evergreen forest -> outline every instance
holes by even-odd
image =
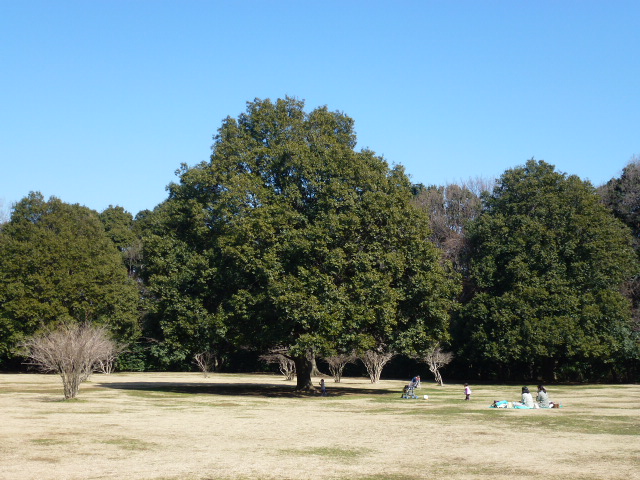
[[[506,171],[498,179],[478,179],[447,185],[413,184],[401,165],[392,165],[369,149],[357,150],[353,118],[323,106],[307,112],[303,101],[287,97],[276,101],[255,99],[239,117],[226,117],[215,135],[210,160],[193,166],[181,165],[164,201],[153,209],[133,214],[116,205],[99,212],[33,191],[11,207],[10,215],[0,226],[0,371],[25,371],[23,344],[26,338],[62,323],[83,322],[104,326],[126,347],[115,365],[121,371],[195,370],[194,356],[208,353],[218,371],[254,371],[273,368],[258,359],[272,352],[286,355],[295,365],[298,388],[309,388],[313,369],[326,370],[322,359],[371,351],[394,356],[385,373],[402,377],[414,374],[423,355],[437,347],[454,355],[444,375],[463,381],[583,381],[636,382],[640,377],[640,158],[633,158],[618,177],[599,187],[533,158]]]

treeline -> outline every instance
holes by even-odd
[[[640,322],[638,318],[638,240],[640,232],[640,162],[632,161],[618,178],[597,189],[585,180],[556,171],[552,165],[534,159],[507,171],[497,180],[442,186],[412,185],[401,166],[391,166],[370,150],[357,151],[352,118],[324,107],[306,113],[301,100],[251,101],[243,115],[225,119],[215,137],[210,161],[179,170],[179,182],[170,185],[168,199],[152,210],[140,212],[134,217],[117,205],[100,213],[33,192],[13,206],[10,219],[0,227],[0,369],[23,369],[21,343],[31,335],[62,322],[89,322],[107,326],[128,349],[117,361],[122,370],[193,369],[196,354],[210,353],[218,369],[255,369],[259,355],[282,353],[294,362],[300,389],[309,386],[316,359],[359,353],[397,354],[408,362],[438,347],[455,355],[447,375],[472,380],[637,381],[640,370]]]

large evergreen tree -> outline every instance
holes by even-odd
[[[296,363],[299,389],[310,387],[311,355],[355,348],[412,352],[448,338],[449,312],[458,288],[447,272],[438,250],[429,241],[428,217],[411,204],[411,186],[401,167],[390,168],[385,161],[370,151],[355,151],[356,140],[351,117],[322,108],[306,113],[303,102],[288,98],[274,102],[255,100],[238,119],[226,118],[216,137],[210,161],[181,171],[180,184],[171,185],[168,202],[156,209],[155,233],[145,239],[146,279],[158,302],[158,316],[164,335],[180,343],[188,338],[224,336],[236,345],[264,350],[277,347],[286,350]]]
[[[615,215],[631,228],[636,239],[636,243],[640,243],[640,157],[635,155],[623,170],[620,178],[614,178],[597,189],[603,199],[604,203],[611,208]]]
[[[634,155],[622,172],[619,178],[613,178],[608,182],[597,189],[606,206],[611,209],[616,217],[620,219],[632,230],[634,238],[634,247],[638,256],[640,252],[640,156]],[[623,291],[628,298],[632,301],[634,330],[640,334],[640,274],[625,283]],[[637,373],[640,369],[640,354],[630,363]]]
[[[138,275],[141,267],[142,243],[136,230],[136,224],[131,214],[119,206],[110,206],[102,212],[99,216],[105,228],[106,233],[112,240],[122,255],[124,262],[128,269],[130,276],[134,277]]]
[[[638,270],[629,230],[604,207],[590,183],[555,171],[554,167],[542,161],[529,160],[524,166],[508,170],[500,179],[492,195],[487,197],[483,215],[473,224],[470,238],[473,245],[472,272],[477,293],[464,310],[460,327],[464,356],[477,367],[507,375],[541,375],[551,378],[560,368],[568,375],[590,375],[592,369],[608,370],[638,350],[637,336],[631,329],[629,301],[620,293],[620,286]]]
[[[67,204],[53,197],[46,202],[40,193],[31,193],[15,205],[10,221],[0,227],[0,358],[11,358],[18,342],[37,331],[41,327],[57,322],[79,321],[106,324],[121,340],[129,340],[135,337],[138,329],[138,294],[136,286],[129,278],[120,254],[106,233],[97,213],[85,207]]]

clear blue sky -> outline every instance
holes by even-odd
[[[166,198],[166,185],[177,179],[174,174],[182,162],[193,165],[209,158],[212,138],[224,117],[242,113],[248,100],[292,96],[306,100],[307,110],[323,104],[354,117],[360,148],[366,147],[405,167],[415,183],[442,184],[476,177],[493,178],[534,156],[598,185],[619,174],[633,154],[640,154],[640,1],[370,1],[215,1],[109,0],[59,1],[0,0],[0,200],[6,208],[34,190],[101,211],[113,203],[133,213],[155,206]]]

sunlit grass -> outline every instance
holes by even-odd
[[[134,438],[124,437],[120,437],[118,438],[113,438],[101,441],[100,443],[108,445],[112,445],[126,450],[132,450],[143,451],[152,449],[157,445],[152,442],[149,442]]]
[[[353,459],[365,455],[371,452],[369,449],[361,448],[324,447],[310,447],[312,448],[300,449],[285,449],[280,451],[281,454],[288,455],[311,456],[329,457],[333,459],[346,459],[344,460]]]
[[[40,469],[59,452],[74,452],[62,460],[61,473],[75,467],[96,451],[102,452],[111,464],[134,469],[132,477],[160,480],[227,480],[316,478],[304,465],[311,465],[320,477],[362,480],[413,480],[429,478],[496,478],[500,480],[521,477],[550,480],[594,478],[612,480],[624,480],[639,467],[640,447],[633,449],[640,437],[640,415],[635,401],[640,397],[639,385],[553,385],[549,387],[551,398],[560,400],[564,408],[544,410],[489,409],[493,399],[517,400],[522,385],[475,385],[471,402],[465,402],[461,384],[438,386],[424,382],[415,399],[401,399],[402,381],[383,381],[379,387],[355,378],[329,389],[330,397],[289,395],[295,384],[280,382],[275,376],[241,375],[234,382],[228,375],[209,380],[195,374],[117,374],[109,378],[97,375],[88,389],[81,389],[78,401],[61,401],[61,386],[52,376],[22,377],[29,389],[38,390],[33,378],[39,378],[41,394],[21,391],[19,380],[0,385],[15,394],[0,397],[14,432],[0,435],[0,455],[17,471],[24,464]],[[534,463],[511,455],[519,441],[538,446]],[[165,465],[142,478],[131,462],[139,456],[154,465]],[[247,471],[232,467],[217,471],[213,468],[231,457],[249,461]],[[545,469],[547,457],[564,466],[563,474]],[[167,461],[168,456],[177,458],[186,466],[181,476]],[[550,439],[549,456],[546,447],[536,444],[537,438]],[[418,468],[413,468],[408,459],[415,448]],[[589,478],[588,469],[598,472]],[[29,452],[25,457],[14,452]],[[218,451],[227,452],[216,459]],[[558,454],[553,446],[562,447]],[[108,471],[99,471],[106,478]]]

